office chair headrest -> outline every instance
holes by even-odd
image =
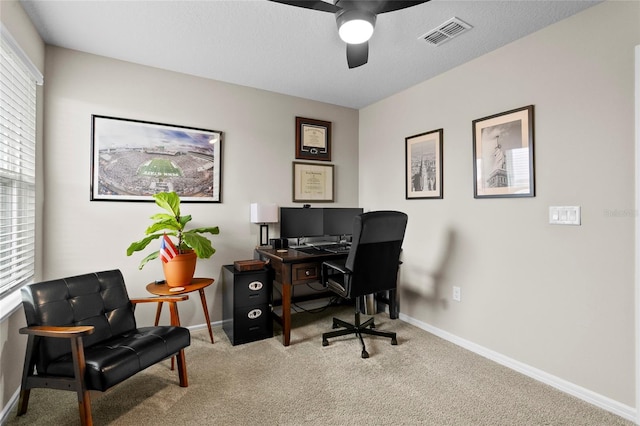
[[[355,218],[354,225],[354,237],[358,239],[358,244],[363,244],[392,241],[401,241],[403,240],[408,217],[405,213],[396,211],[374,211],[361,214]]]

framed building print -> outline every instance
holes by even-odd
[[[534,105],[524,107],[482,118],[473,121],[473,144],[474,198],[523,197],[535,197],[534,160]]]
[[[184,202],[221,202],[221,172],[222,132],[218,131],[174,125],[103,116],[92,115],[92,126],[91,200],[122,201],[154,201],[152,194],[165,191],[175,191]]]
[[[293,202],[334,202],[334,178],[333,173],[334,169],[334,165],[307,163],[297,162],[293,162]]]
[[[405,163],[406,199],[443,199],[443,129],[438,129],[405,138]]]
[[[331,161],[331,122],[301,117],[296,117],[296,159],[300,159],[326,161]]]

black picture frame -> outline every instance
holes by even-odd
[[[473,141],[473,158],[474,198],[535,197],[534,142],[534,105],[523,107],[481,118],[472,121]]]
[[[222,155],[223,132],[214,130],[99,115],[92,115],[92,144],[90,197],[91,201],[154,201],[152,195],[158,192],[175,191],[183,202],[200,202],[221,203]]]
[[[299,159],[323,161],[331,161],[331,144],[332,122],[302,117],[296,117],[296,151],[295,158]]]
[[[443,199],[443,145],[444,129],[438,129],[411,136],[405,138],[405,179],[406,183],[405,194],[407,200],[416,199]]]

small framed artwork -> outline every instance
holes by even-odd
[[[443,129],[438,129],[405,138],[405,165],[406,187],[406,199],[443,199]]]
[[[154,201],[152,194],[165,191],[175,191],[184,202],[221,202],[221,174],[222,132],[218,131],[96,115],[92,115],[91,201]]]
[[[293,162],[293,202],[334,202],[334,165]]]
[[[531,197],[535,196],[534,161],[534,105],[524,107],[482,118],[473,121],[473,144],[474,198]]]
[[[312,119],[300,117],[296,117],[296,159],[300,159],[326,161],[331,161],[331,122]]]

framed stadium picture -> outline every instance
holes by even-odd
[[[222,132],[218,131],[96,115],[92,115],[92,154],[91,177],[91,201],[154,201],[152,195],[159,192],[175,191],[184,202],[221,202],[221,174]]]

